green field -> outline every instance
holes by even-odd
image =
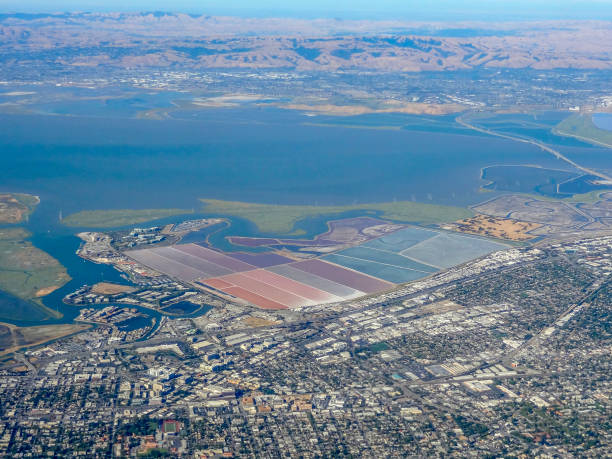
[[[207,199],[200,199],[205,204],[204,211],[208,213],[242,218],[253,222],[261,232],[275,234],[287,234],[292,232],[295,228],[296,223],[304,218],[325,215],[331,215],[360,210],[374,212],[379,212],[381,217],[400,222],[411,222],[423,224],[434,224],[458,220],[474,215],[468,209],[459,207],[425,204],[406,201],[398,202],[341,206],[309,206],[277,205],[237,202]]]
[[[105,210],[85,211],[77,212],[66,217],[61,221],[64,225],[72,227],[103,228],[112,228],[138,224],[174,216],[193,213],[193,210],[179,209],[117,209],[115,210]]]
[[[593,123],[591,114],[580,114],[576,113],[565,119],[553,129],[554,133],[579,139],[588,142],[607,147],[612,148],[612,131],[600,129]]]
[[[50,313],[42,304],[41,298],[52,291],[63,286],[71,279],[66,270],[57,260],[41,250],[33,246],[27,239],[30,235],[24,228],[5,228],[0,230],[0,289],[26,301],[33,302]]]

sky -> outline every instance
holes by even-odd
[[[214,15],[227,15],[247,17],[290,17],[313,18],[321,17],[347,19],[402,19],[420,21],[450,21],[473,20],[486,21],[517,20],[578,19],[595,19],[612,20],[612,0],[0,0],[0,12],[114,11],[167,11]]]

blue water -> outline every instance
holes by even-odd
[[[557,186],[562,183],[580,176],[579,173],[525,166],[493,166],[483,169],[482,178],[491,182],[482,187],[491,190],[525,193],[538,193],[547,196],[556,197],[563,196],[557,191]]]
[[[36,111],[40,113],[57,115],[109,117],[120,114],[124,117],[135,117],[139,112],[156,108],[167,108],[172,107],[172,100],[184,97],[184,94],[170,91],[150,93],[141,92],[134,96],[127,96],[120,91],[107,93],[105,97],[93,98],[90,90],[75,88],[62,88],[56,90],[58,94],[62,94],[67,100],[61,101],[54,100],[36,105]],[[33,87],[31,89],[36,92],[39,88]],[[78,100],[69,100],[74,97],[78,97]]]
[[[92,284],[100,281],[125,282],[113,268],[84,261],[74,254],[80,242],[74,235],[79,229],[60,226],[58,216],[89,209],[178,207],[197,211],[187,218],[207,216],[198,199],[209,198],[278,204],[338,205],[402,200],[463,206],[483,201],[481,168],[495,164],[536,164],[545,168],[567,170],[569,166],[534,146],[470,132],[453,123],[452,117],[422,117],[406,115],[363,116],[350,118],[308,117],[296,112],[272,109],[230,109],[177,113],[178,119],[159,121],[128,118],[139,105],[138,101],[117,100],[104,104],[92,102],[94,116],[81,116],[70,106],[56,108],[55,113],[70,112],[73,116],[47,115],[0,115],[0,191],[24,192],[39,195],[42,202],[27,225],[35,245],[48,252],[66,266],[73,281],[44,299],[46,305],[63,313],[62,323],[70,321],[79,313],[77,308],[61,304],[62,296],[84,284]],[[577,143],[564,143],[564,153],[583,158],[593,167],[609,164],[609,151]],[[221,249],[233,249],[225,239],[226,234],[259,235],[254,225],[244,220],[232,219],[231,227],[212,234],[209,241]],[[306,219],[299,225],[311,237],[326,230],[326,216]],[[550,113],[534,121],[541,126],[553,126],[558,118]],[[126,104],[123,117],[112,117],[107,114]],[[372,129],[376,124],[401,128],[393,130]],[[5,296],[0,302],[16,304],[13,299]],[[526,119],[511,120],[523,127]],[[313,126],[305,123],[322,123],[328,126]],[[357,216],[360,212],[352,212],[342,216]],[[364,130],[345,126],[363,125]],[[159,222],[181,220],[177,217]],[[160,100],[159,107],[168,102]]]
[[[28,227],[37,231],[31,239],[33,244],[59,260],[66,268],[72,280],[62,287],[44,298],[43,303],[49,308],[61,313],[62,317],[58,319],[51,318],[36,306],[0,291],[0,321],[8,322],[21,326],[39,325],[57,323],[68,323],[78,316],[80,307],[64,304],[62,300],[65,295],[79,288],[85,284],[92,285],[99,282],[109,282],[130,285],[122,276],[120,272],[108,265],[98,264],[82,259],[75,254],[81,240],[73,235],[71,230],[60,226],[50,225],[50,229],[46,231],[42,229],[44,223],[41,219],[41,213],[35,212]],[[131,305],[128,307],[137,308],[146,318],[148,324],[153,317],[159,319],[163,314],[146,308]],[[185,316],[201,315],[207,312],[211,307],[205,306],[194,314],[186,312]],[[109,306],[106,304],[99,307]]]
[[[210,237],[216,233],[220,232],[228,227],[228,223],[220,223],[218,224],[203,228],[203,229],[186,234],[181,240],[181,243],[201,243],[206,241]]]
[[[598,128],[610,131],[612,131],[612,113],[594,113],[592,117],[593,122]]]
[[[47,314],[40,308],[35,305],[20,299],[6,292],[0,291],[0,321],[8,321],[12,323],[18,323],[26,321],[41,321],[47,319]]]
[[[152,320],[150,317],[138,316],[117,323],[116,325],[119,330],[127,332],[146,327],[151,324]]]
[[[182,302],[175,303],[169,306],[163,308],[165,312],[176,314],[182,314],[186,315],[193,314],[201,308],[200,305],[196,304],[186,301],[180,301]]]
[[[215,120],[149,120],[48,116],[0,116],[0,181],[3,189],[32,192],[41,196],[43,201],[62,209],[64,215],[83,209],[163,207],[197,207],[200,197],[284,204],[346,204],[411,199],[418,201],[460,205],[472,204],[481,199],[479,171],[481,167],[500,162],[536,162],[553,167],[561,163],[534,147],[498,138],[416,130],[386,131],[309,126],[298,123],[295,113],[280,119],[283,112],[241,111],[232,119],[226,111]]]
[[[555,135],[552,130],[555,126],[568,116],[566,112],[541,112],[534,114],[509,114],[497,115],[487,118],[478,118],[475,123],[494,131],[524,138],[533,139],[555,146],[568,147],[584,147],[589,145],[581,141],[570,137]]]

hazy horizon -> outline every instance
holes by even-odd
[[[265,0],[257,2],[257,7],[253,7],[253,2],[244,0],[226,1],[215,0],[203,2],[195,0],[179,0],[172,2],[161,0],[152,1],[136,0],[129,3],[112,0],[107,1],[97,0],[62,0],[51,4],[44,0],[20,2],[14,0],[0,1],[0,13],[40,13],[86,11],[95,12],[126,11],[160,11],[245,17],[287,17],[306,18],[371,19],[375,20],[394,19],[422,21],[502,21],[579,19],[584,20],[612,20],[612,0],[593,0],[582,2],[567,0],[558,1],[542,0],[520,0],[511,2],[499,0],[470,0],[459,2],[448,0],[435,0],[431,2],[384,0],[374,3],[363,0],[338,0],[331,5],[323,0],[301,1],[288,3],[280,0]]]

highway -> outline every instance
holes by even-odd
[[[476,126],[464,120],[462,116],[458,116],[455,120],[459,125],[482,133],[507,139],[515,141],[534,145],[546,152],[550,153],[557,158],[567,163],[573,167],[587,174],[596,176],[604,180],[612,182],[612,177],[604,173],[580,165],[567,157],[558,151],[542,143],[532,139],[528,139],[494,131],[484,128]]]

